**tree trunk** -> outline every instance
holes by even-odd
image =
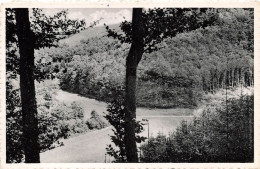
[[[138,64],[140,61],[142,57],[144,50],[144,28],[142,16],[142,9],[140,8],[134,8],[133,10],[132,27],[132,42],[130,50],[128,55],[126,59],[126,94],[125,98],[126,110],[126,114],[125,118],[126,122],[125,133],[126,131],[125,139],[126,151],[127,161],[130,162],[138,162],[137,148],[135,138],[135,130],[136,108],[136,72]]]
[[[38,138],[39,132],[38,128],[37,111],[35,92],[34,77],[34,38],[33,33],[30,29],[29,14],[28,9],[23,8],[15,9],[16,15],[16,20],[18,41],[20,58],[20,85],[21,97],[22,109],[23,131],[23,142],[25,157],[25,163],[39,163],[40,161],[39,152],[40,154]]]

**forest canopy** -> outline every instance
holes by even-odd
[[[176,36],[171,38],[167,38],[159,44],[160,50],[150,53],[146,53],[138,66],[137,105],[141,106],[150,107],[153,105],[156,107],[192,107],[197,105],[197,97],[201,96],[200,92],[213,92],[218,89],[227,87],[231,88],[239,85],[252,86],[254,82],[253,75],[253,14],[251,9],[229,9],[223,10],[219,9],[217,18],[214,25],[192,31],[181,33]],[[97,36],[83,39],[70,45],[64,43],[57,48],[45,48],[37,51],[37,61],[41,63],[50,63],[44,67],[40,65],[42,70],[48,74],[53,73],[61,80],[60,85],[62,89],[86,96],[90,96],[100,100],[107,100],[108,96],[117,88],[124,88],[125,61],[130,45],[126,43],[122,44],[119,40],[103,36]],[[99,27],[100,32],[104,31]],[[114,25],[114,28],[120,25]]]

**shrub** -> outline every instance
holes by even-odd
[[[108,121],[114,128],[113,131],[114,135],[111,136],[111,141],[115,144],[116,148],[112,147],[112,145],[111,144],[107,146],[106,151],[107,149],[107,154],[111,156],[115,159],[113,162],[126,162],[126,158],[125,141],[125,123],[126,125],[125,118],[125,108],[123,98],[121,94],[124,92],[119,90],[118,93],[116,90],[115,92],[113,96],[114,96],[114,100],[108,104],[107,108],[108,114],[105,115],[105,117]],[[136,129],[135,127],[136,138],[135,138],[137,143],[141,143],[141,142],[145,141],[146,137],[141,136],[137,135],[142,132],[144,123],[140,121],[136,121]]]
[[[91,113],[91,115],[90,120],[89,118],[86,122],[86,124],[90,130],[95,129],[101,129],[106,127],[107,125],[108,124],[104,122],[96,111],[93,110]]]

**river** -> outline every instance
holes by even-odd
[[[98,162],[105,162],[105,152],[106,145],[111,144],[109,135],[112,135],[112,126],[99,130],[94,131],[77,136],[64,140],[64,146],[60,147],[41,153],[41,162],[46,163],[75,163]],[[188,120],[192,118],[194,113],[197,110],[193,109],[178,108],[174,109],[157,109],[141,108],[137,108],[137,120],[147,119],[149,122],[149,136],[156,136],[158,132],[166,134],[176,129],[181,120],[185,119]],[[85,120],[89,118],[92,110],[94,110],[101,115],[106,111],[106,103],[84,97],[74,94],[59,90],[57,93],[56,98],[57,100],[66,104],[72,103],[74,101],[81,105],[84,111],[84,116]],[[140,135],[148,137],[148,125],[144,125],[144,130]],[[106,162],[110,162],[112,160],[106,157]]]

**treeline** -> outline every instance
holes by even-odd
[[[175,162],[179,163],[186,162],[240,162],[253,162],[254,158],[254,95],[249,96],[242,96],[237,99],[229,99],[227,106],[225,101],[221,105],[217,105],[213,108],[209,107],[202,112],[199,116],[190,121],[182,121],[176,131],[168,135],[160,133],[155,137],[150,138],[146,143],[141,146],[141,162]]]
[[[173,38],[169,38],[158,45],[160,50],[149,54],[145,54],[138,68],[137,105],[141,106],[156,107],[189,107],[196,106],[202,91],[207,92],[213,92],[220,88],[231,88],[239,85],[250,86],[254,85],[253,62],[253,14],[251,9],[228,9],[220,12],[215,25],[180,34]],[[60,80],[60,87],[65,90],[101,100],[109,100],[111,93],[118,88],[123,88],[124,84],[125,66],[125,59],[129,49],[129,44],[122,44],[117,40],[106,37],[97,37],[79,41],[75,46],[64,45],[59,48],[55,48],[45,49],[38,51],[38,62],[45,55],[45,66],[42,66],[42,59],[40,64],[44,72],[55,73]]]

